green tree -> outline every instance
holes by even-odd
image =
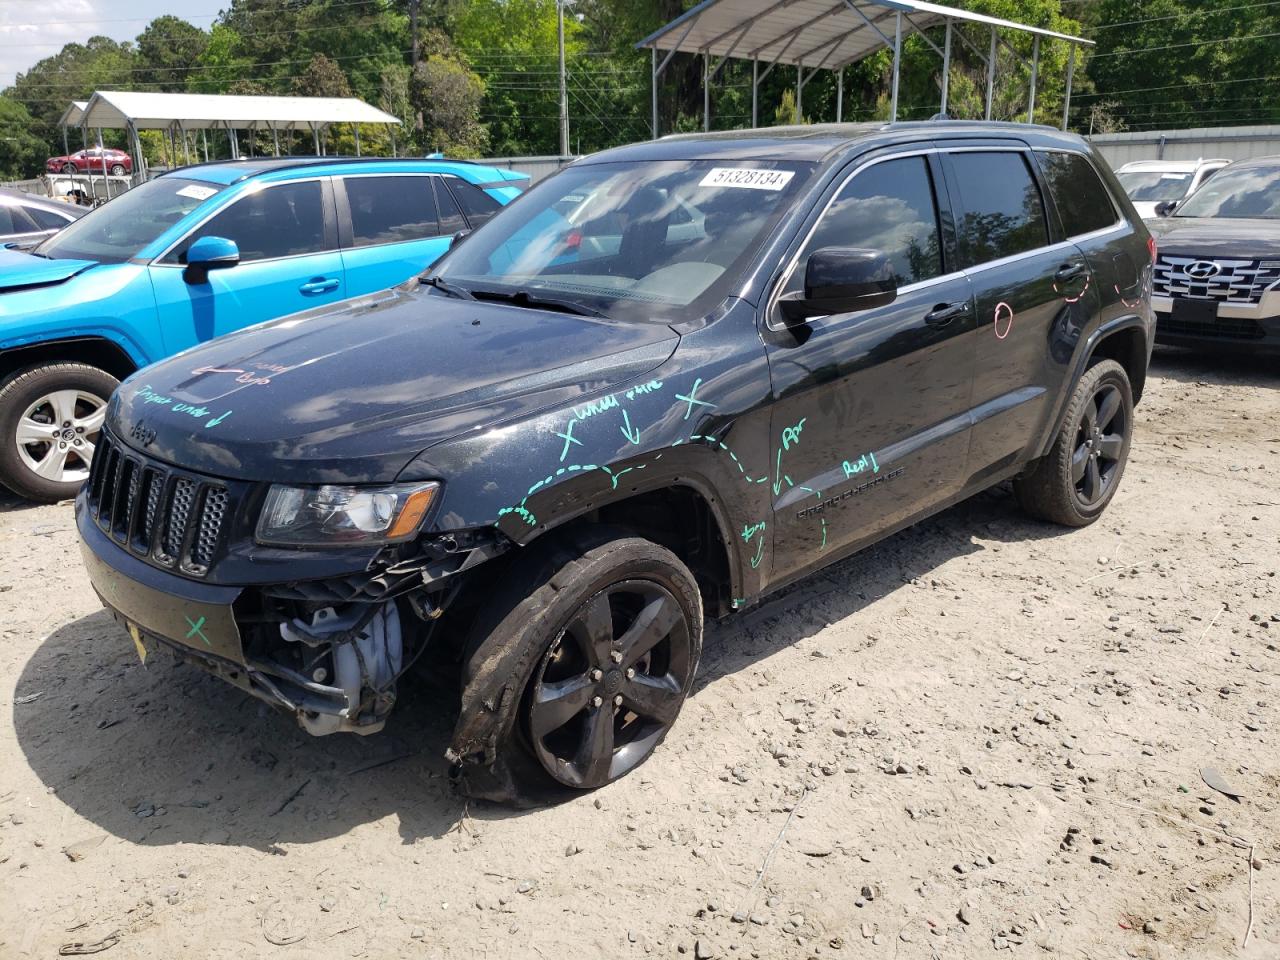
[[[352,90],[344,73],[337,63],[320,53],[316,53],[301,76],[293,79],[293,93],[298,96],[348,98],[352,96]]]
[[[27,179],[38,175],[43,170],[43,162],[48,153],[47,144],[32,132],[33,121],[25,106],[11,99],[0,96],[0,179]]]
[[[185,89],[190,75],[197,66],[210,40],[208,33],[177,17],[166,15],[154,19],[137,38],[137,81],[152,90],[180,91]]]
[[[484,95],[484,82],[458,60],[433,55],[420,62],[413,72],[410,93],[413,105],[424,117],[423,145],[427,149],[453,155],[478,156],[488,144],[487,132],[479,120],[480,105]]]

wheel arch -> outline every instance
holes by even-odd
[[[1133,319],[1100,329],[1093,339],[1087,352],[1083,368],[1078,370],[1073,382],[1090,366],[1104,359],[1113,359],[1123,367],[1130,382],[1135,406],[1141,398],[1145,385],[1150,349],[1145,328],[1139,318]]]
[[[724,616],[734,608],[733,599],[743,593],[741,557],[729,546],[734,543],[723,505],[711,484],[694,475],[630,487],[622,496],[591,504],[589,508],[547,525],[534,541],[551,533],[571,530],[577,527],[605,524],[625,529],[671,550],[692,572],[702,592],[704,608],[712,617]]]
[[[75,337],[22,345],[0,350],[0,381],[6,380],[21,370],[45,363],[81,363],[96,367],[121,380],[139,369],[139,364],[126,348],[106,337]]]

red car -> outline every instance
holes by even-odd
[[[101,150],[95,147],[64,156],[49,158],[46,162],[46,171],[56,173],[90,173],[101,174],[105,169],[108,174],[119,176],[132,172],[132,161],[130,155],[124,151],[108,148]]]

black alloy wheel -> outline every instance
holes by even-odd
[[[1083,507],[1090,508],[1102,500],[1109,490],[1120,469],[1124,456],[1130,425],[1121,391],[1117,385],[1103,381],[1085,406],[1076,431],[1076,441],[1072,459],[1072,477],[1077,498]]]
[[[1134,405],[1132,389],[1125,369],[1113,359],[1101,359],[1090,366],[1075,385],[1053,444],[1046,454],[1031,463],[1022,475],[1014,478],[1014,491],[1021,505],[1031,515],[1063,526],[1081,527],[1091,524],[1102,515],[1119,487],[1126,464],[1134,426]]]
[[[630,579],[612,584],[581,604],[542,658],[526,699],[523,719],[536,756],[547,773],[560,784],[578,789],[599,787],[622,776],[645,760],[670,729],[682,706],[695,664],[694,641],[684,609],[668,589],[652,580]]]

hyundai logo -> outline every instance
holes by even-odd
[[[1188,277],[1197,280],[1207,280],[1216,276],[1221,272],[1221,268],[1217,263],[1209,261],[1197,261],[1189,265],[1185,268],[1185,272]]]

